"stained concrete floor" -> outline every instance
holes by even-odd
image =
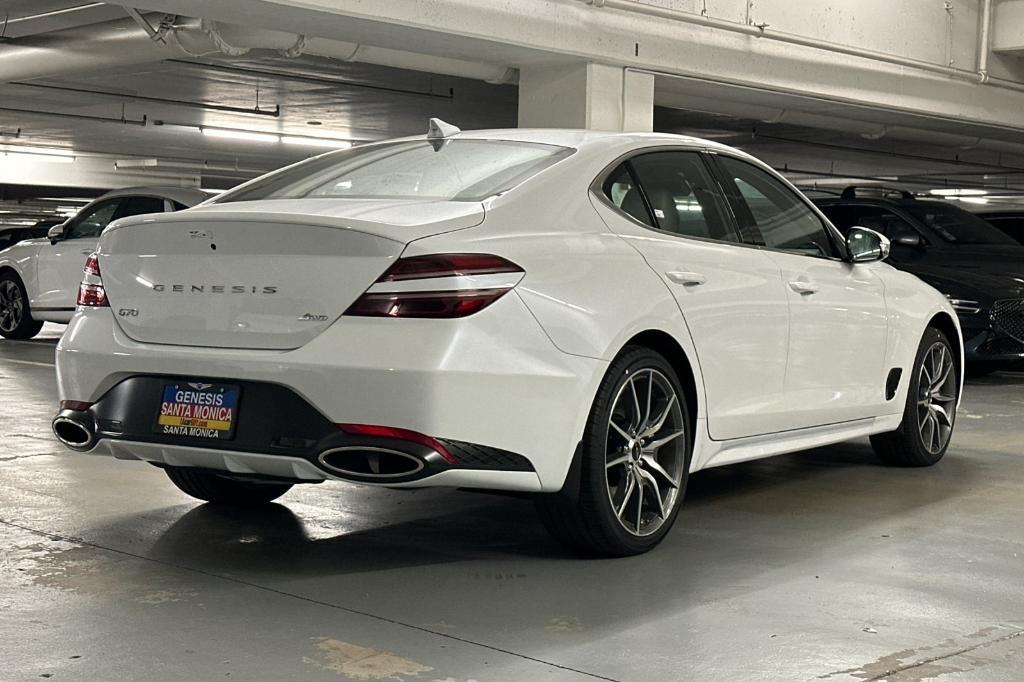
[[[49,436],[48,422],[56,401],[52,351],[59,327],[33,342],[0,342],[0,680],[214,680],[638,680],[1020,680],[1024,669],[1024,374],[1002,374],[969,384],[951,452],[939,466],[925,470],[894,470],[877,465],[865,441],[697,474],[677,527],[659,549],[643,557],[602,561],[577,558],[548,539],[525,500],[450,491],[393,492],[336,484],[300,487],[262,511],[234,511],[200,504],[179,493],[155,467],[64,452]]]

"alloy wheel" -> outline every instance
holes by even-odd
[[[24,314],[24,304],[20,289],[14,281],[6,280],[0,283],[0,330],[10,333],[17,329],[21,322]]]
[[[924,355],[919,371],[918,410],[918,426],[922,445],[931,454],[937,454],[945,448],[951,436],[955,414],[955,405],[957,388],[953,357],[945,343],[935,342]]]
[[[607,428],[605,465],[608,496],[617,520],[626,531],[636,536],[645,536],[656,532],[670,517],[678,498],[686,464],[685,420],[678,396],[671,381],[658,369],[644,368],[630,373],[615,397]]]

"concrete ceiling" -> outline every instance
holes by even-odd
[[[178,56],[148,63],[100,69],[69,76],[0,84],[0,143],[69,149],[103,169],[94,183],[75,180],[83,195],[124,184],[199,183],[211,188],[224,187],[320,152],[321,148],[208,137],[200,133],[199,126],[320,137],[358,142],[423,132],[428,118],[436,115],[464,128],[511,127],[516,125],[517,88],[513,85],[495,85],[476,80],[311,56],[287,57],[270,50],[255,50],[239,58]],[[984,187],[999,196],[1024,197],[1024,143],[1018,131],[973,130],[955,121],[929,120],[927,134],[912,140],[914,119],[898,111],[877,109],[863,112],[853,129],[843,117],[851,107],[805,102],[796,107],[790,96],[774,98],[761,92],[758,108],[723,84],[688,85],[657,79],[655,129],[699,135],[740,146],[786,172],[802,186],[829,190],[854,182],[901,184],[920,191],[938,187]],[[0,44],[40,38],[53,31],[125,18],[124,8],[78,0],[0,0]],[[20,206],[34,217],[68,207],[68,197],[58,197],[62,202],[29,201],[24,191],[0,191],[0,223],[16,215],[2,212]],[[156,159],[156,168],[115,171],[114,161]],[[971,147],[971,136],[1005,142],[1006,149]],[[53,181],[34,184],[61,185],[59,164],[54,164]],[[798,109],[805,118],[789,116]]]

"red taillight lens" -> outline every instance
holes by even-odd
[[[418,318],[458,318],[473,314],[488,306],[514,287],[524,272],[521,267],[499,256],[484,254],[433,254],[399,259],[381,275],[373,286],[351,305],[345,314],[351,316]]]
[[[89,307],[105,307],[109,305],[102,282],[98,256],[94,253],[87,258],[84,270],[84,277],[79,290],[77,301],[77,305]]]
[[[104,287],[100,284],[93,284],[81,283],[77,301],[77,305],[89,307],[102,307],[109,306]]]
[[[402,258],[395,262],[377,281],[386,282],[458,276],[474,276],[503,273],[519,273],[523,271],[520,267],[501,257],[487,254],[436,254],[432,255]]]
[[[366,293],[350,306],[345,314],[352,316],[426,318],[456,318],[468,316],[482,309],[504,294],[509,289],[491,289],[442,292],[377,293]]]
[[[410,430],[387,426],[358,424],[338,424],[337,426],[345,432],[351,435],[388,438],[415,443],[426,447],[436,452],[450,464],[457,464],[456,458],[450,453],[446,447],[437,440],[429,436]]]

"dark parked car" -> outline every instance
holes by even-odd
[[[1024,244],[1024,210],[1019,209],[1014,211],[989,211],[976,213],[982,218],[1013,238],[1019,243]]]
[[[32,226],[4,226],[0,225],[0,250],[3,250],[21,241],[29,239],[45,237],[49,228],[64,221],[51,222],[47,221],[40,221]]]
[[[977,216],[949,203],[915,198],[905,191],[893,196],[861,196],[856,188],[847,188],[839,198],[816,199],[815,203],[842,232],[856,226],[873,229],[887,236],[892,242],[890,265],[915,274],[948,296],[959,315],[965,341],[966,360],[974,374],[1014,366],[1024,358],[1024,246]]]

